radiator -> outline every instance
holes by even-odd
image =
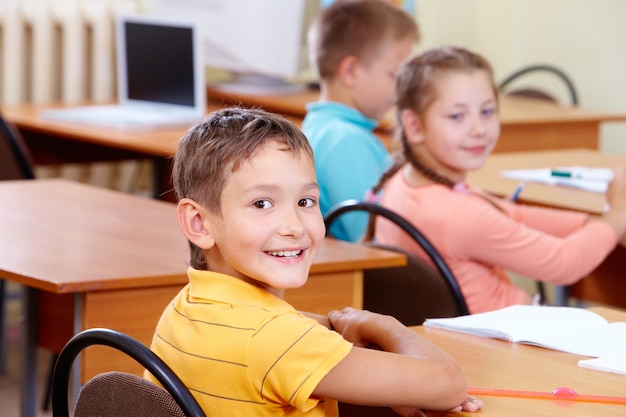
[[[79,103],[87,100],[99,102],[113,100],[115,95],[114,16],[117,12],[140,11],[139,1],[107,0],[0,0],[0,102],[7,104],[16,104],[28,102],[43,104],[52,102]],[[128,188],[127,183],[140,162],[114,164],[66,165],[62,167],[36,167],[37,177],[61,176],[114,188]]]

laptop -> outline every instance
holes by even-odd
[[[190,126],[201,120],[206,112],[206,89],[200,45],[200,31],[196,22],[146,15],[118,15],[115,22],[116,42],[117,82],[118,104],[85,106],[42,111],[41,116],[45,119],[96,125],[124,129],[156,128],[170,126]]]

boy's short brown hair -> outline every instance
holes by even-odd
[[[309,51],[311,63],[316,67],[320,77],[326,79],[333,77],[341,60],[347,56],[355,56],[361,60],[368,61],[377,55],[382,44],[387,41],[399,41],[407,39],[419,41],[419,32],[415,18],[400,8],[385,0],[337,0],[330,6],[322,11],[309,30]]]
[[[281,150],[299,155],[303,154],[309,156],[313,162],[313,152],[307,138],[297,126],[281,116],[257,109],[246,109],[233,107],[219,110],[210,114],[202,121],[191,128],[180,141],[173,163],[172,180],[177,199],[190,198],[216,214],[221,214],[221,195],[230,174],[238,170],[242,163],[250,159],[267,143],[276,142],[282,145]],[[191,266],[197,269],[207,269],[205,257],[201,249],[190,243],[191,249]]]

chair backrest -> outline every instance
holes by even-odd
[[[406,219],[389,209],[374,203],[354,200],[348,200],[333,207],[325,217],[327,232],[332,223],[344,213],[358,211],[368,212],[371,217],[381,216],[393,222],[411,237],[424,251],[435,266],[435,270],[421,258],[402,249],[389,246],[383,248],[404,252],[407,256],[407,266],[398,268],[373,269],[364,271],[364,308],[376,312],[393,315],[406,325],[419,325],[428,317],[439,317],[467,315],[469,311],[461,290],[452,272],[438,251],[422,232]],[[367,244],[382,246],[373,242]]]
[[[106,416],[111,417],[126,417],[130,415],[158,417],[185,417],[184,413],[170,394],[162,388],[139,376],[122,372],[112,371],[96,375],[85,384],[80,391],[73,416],[80,417]]]
[[[578,106],[578,95],[575,87],[572,81],[563,71],[556,67],[551,65],[539,64],[541,65],[530,65],[522,68],[512,73],[499,83],[498,90],[502,93],[506,95],[522,96],[559,102],[554,96],[536,88],[525,88],[521,87],[507,88],[521,77],[529,73],[536,72],[544,72],[553,74],[564,83],[569,95],[571,105]]]
[[[164,388],[163,389],[139,376],[117,372],[100,374],[89,380],[81,390],[75,408],[75,416],[86,417],[106,415],[111,417],[134,416],[182,416],[205,417],[204,413],[192,394],[174,372],[150,349],[132,337],[110,329],[95,328],[85,330],[72,337],[59,354],[54,370],[52,382],[52,409],[54,417],[69,417],[69,405],[68,398],[71,369],[75,359],[82,350],[93,345],[102,345],[111,347],[128,355],[138,362],[152,374]]]
[[[467,314],[462,306],[464,299],[458,299],[456,294],[451,291],[446,279],[425,260],[412,253],[397,247],[373,243],[366,243],[374,247],[399,252],[405,255],[408,263],[403,267],[373,269],[364,271],[363,304],[365,309],[393,316],[407,326],[421,325],[427,318],[450,317]]]
[[[7,121],[0,117],[0,180],[31,179],[35,177],[33,166],[30,155],[22,138],[18,131]]]

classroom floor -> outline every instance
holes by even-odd
[[[6,369],[5,373],[0,373],[0,414],[4,417],[20,417],[20,378],[21,356],[21,303],[19,296],[15,295],[18,290],[10,283],[8,292],[12,294],[7,303],[7,346]],[[37,417],[52,417],[52,411],[44,412],[42,409],[43,398],[47,376],[49,370],[52,353],[46,350],[39,349],[38,358],[39,380],[37,406]]]

